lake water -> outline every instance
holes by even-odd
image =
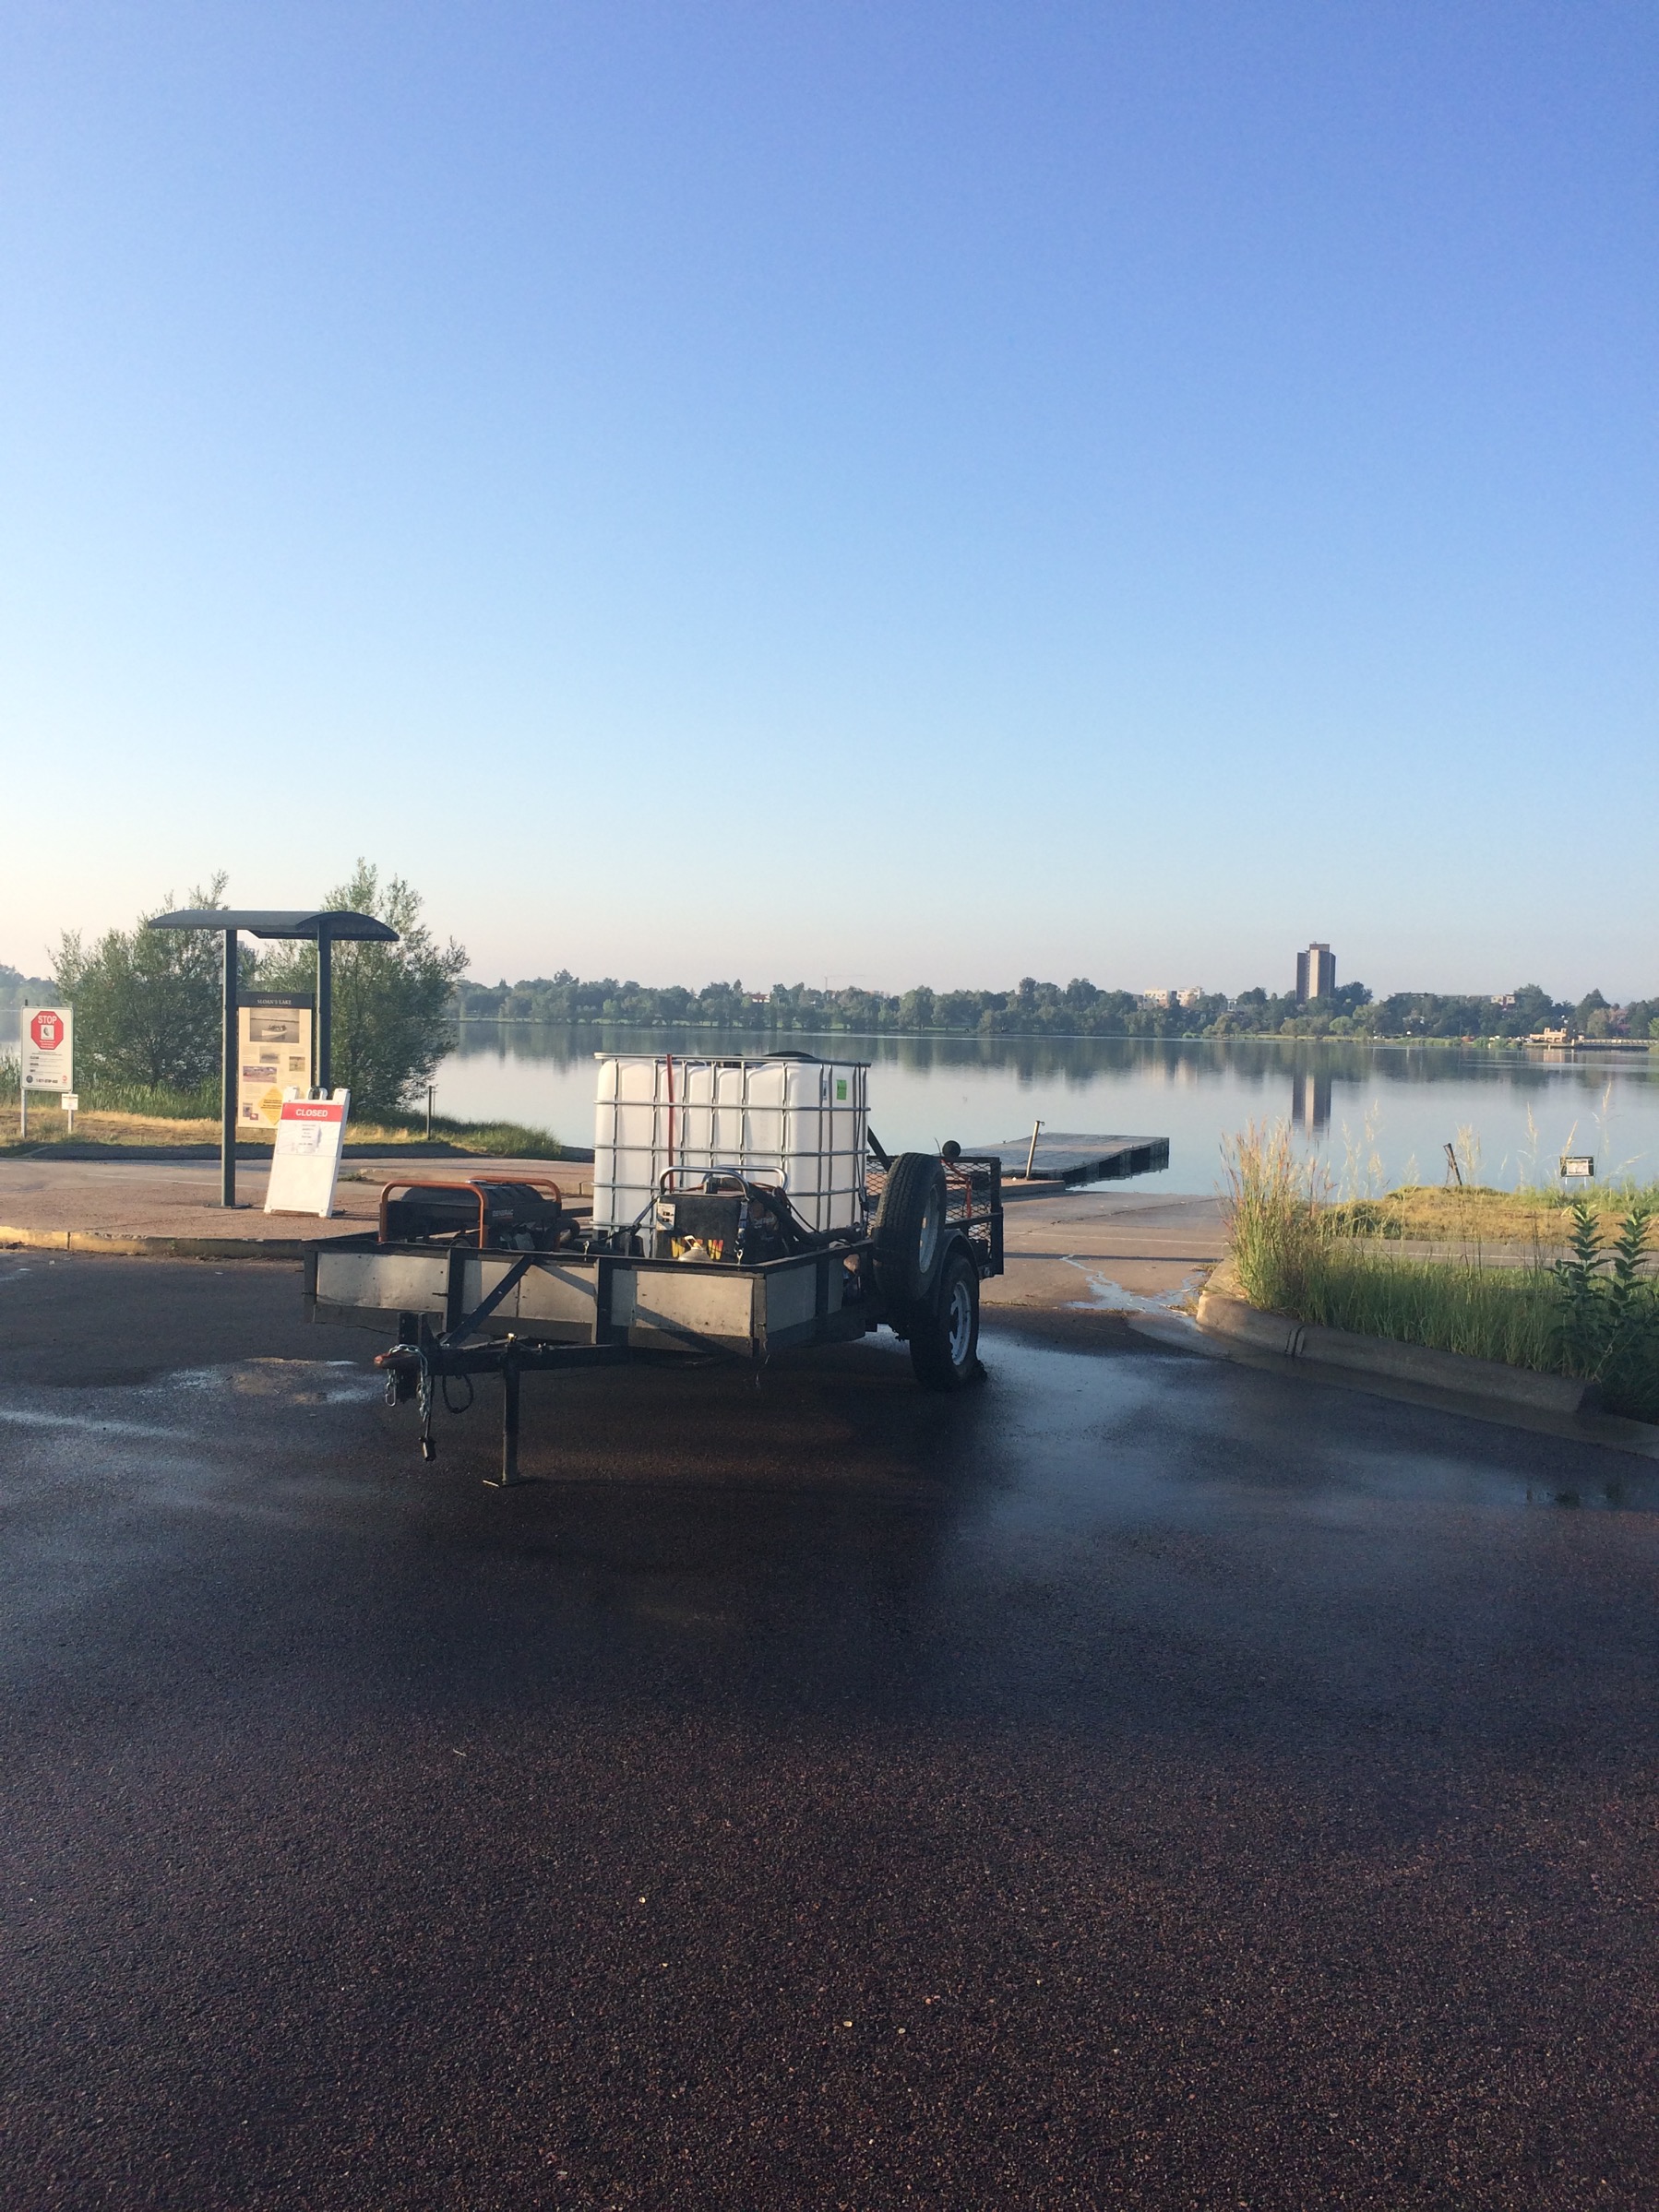
[[[1382,1188],[1403,1180],[1443,1181],[1446,1142],[1474,1144],[1479,1180],[1505,1186],[1551,1179],[1563,1151],[1593,1154],[1598,1176],[1659,1180],[1659,1056],[1618,1053],[1570,1055],[1275,1040],[1199,1041],[794,1036],[787,1047],[870,1062],[871,1124],[888,1149],[929,1148],[952,1136],[966,1145],[1024,1136],[1037,1117],[1054,1131],[1168,1136],[1171,1167],[1144,1183],[1186,1194],[1216,1187],[1222,1138],[1249,1123],[1288,1122],[1350,1188]],[[764,1052],[764,1041],[694,1030],[461,1023],[456,1050],[438,1070],[438,1111],[467,1118],[503,1117],[549,1128],[571,1143],[591,1144],[595,1052]]]
[[[789,1048],[870,1061],[871,1124],[889,1149],[930,1148],[952,1136],[966,1145],[1026,1136],[1037,1117],[1051,1130],[1169,1137],[1171,1167],[1143,1183],[1180,1193],[1210,1192],[1218,1183],[1222,1138],[1251,1123],[1286,1122],[1351,1189],[1445,1179],[1444,1144],[1474,1141],[1480,1180],[1504,1186],[1551,1179],[1563,1151],[1593,1155],[1598,1179],[1659,1180],[1659,1055],[1547,1053],[1273,1040],[1208,1041],[875,1037],[795,1035],[782,1041]],[[437,1069],[438,1111],[466,1118],[501,1117],[543,1127],[575,1144],[591,1144],[595,1052],[764,1052],[764,1041],[700,1030],[477,1022],[458,1024],[456,1049]],[[0,1009],[0,1054],[16,1051],[17,1017]]]

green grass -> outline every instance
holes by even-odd
[[[117,1088],[82,1096],[82,1111],[78,1114],[73,1141],[146,1147],[217,1145],[221,1136],[215,1092],[202,1112],[203,1100],[181,1094]],[[432,1137],[467,1154],[483,1157],[554,1160],[565,1157],[559,1140],[548,1132],[510,1122],[470,1122],[437,1115],[433,1122]],[[425,1114],[392,1112],[353,1117],[348,1127],[347,1143],[399,1147],[425,1141]],[[70,1141],[66,1119],[55,1101],[31,1091],[27,1149],[47,1151]],[[15,1149],[20,1142],[15,1089],[11,1102],[0,1101],[0,1150]],[[239,1131],[239,1141],[271,1141],[271,1128]]]
[[[1522,1266],[1484,1266],[1478,1248],[1446,1261],[1405,1257],[1390,1251],[1387,1231],[1356,1228],[1355,1205],[1331,1205],[1317,1169],[1295,1156],[1287,1129],[1251,1127],[1223,1147],[1228,1185],[1225,1201],[1233,1272],[1249,1302],[1311,1323],[1543,1372],[1596,1380],[1610,1411],[1659,1421],[1659,1280],[1649,1271],[1651,1201],[1642,1194],[1618,1193],[1612,1206],[1581,1201],[1566,1209],[1550,1202],[1547,1240],[1534,1227],[1534,1258]],[[1397,1197],[1407,1219],[1413,1192],[1362,1203],[1384,1217]],[[1566,1260],[1547,1261],[1542,1245],[1567,1247]],[[1479,1237],[1462,1225],[1450,1232],[1470,1244]],[[1412,1234],[1447,1235],[1437,1211],[1437,1227]]]
[[[559,1140],[546,1131],[510,1122],[468,1122],[435,1114],[432,1124],[433,1140],[449,1143],[469,1153],[495,1157],[556,1160],[566,1155]],[[377,1112],[349,1129],[349,1142],[423,1143],[426,1136],[426,1120],[424,1111],[417,1113]]]
[[[1295,1310],[1297,1318],[1326,1326],[1381,1337],[1543,1372],[1557,1372],[1556,1339],[1560,1302],[1554,1276],[1547,1267],[1485,1268],[1474,1263],[1401,1259],[1379,1251],[1326,1245],[1307,1272]]]
[[[1582,1201],[1603,1221],[1617,1222],[1637,1203],[1659,1207],[1659,1185],[1593,1184],[1569,1195],[1558,1186],[1502,1191],[1487,1186],[1401,1186],[1379,1197],[1355,1198],[1330,1206],[1326,1216],[1331,1234],[1438,1243],[1543,1244],[1551,1247],[1564,1244],[1569,1234],[1573,1203]]]

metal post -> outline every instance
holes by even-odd
[[[1024,1177],[1028,1181],[1032,1179],[1033,1171],[1034,1156],[1040,1130],[1044,1124],[1040,1119],[1033,1123]]]
[[[497,1487],[506,1487],[515,1485],[519,1481],[518,1457],[519,1430],[519,1373],[517,1362],[509,1351],[504,1359],[502,1368],[503,1392],[503,1434],[501,1471]]]
[[[316,1083],[326,1097],[332,1091],[332,1019],[331,934],[327,924],[319,924],[316,941],[317,954],[316,981]]]
[[[27,1137],[27,1111],[28,1088],[24,1075],[24,1055],[20,1047],[19,1058],[19,1143]]]
[[[429,1083],[426,1087],[426,1116],[425,1137],[429,1143],[433,1136],[435,1084]]]
[[[223,931],[224,943],[222,991],[221,1119],[221,1205],[230,1209],[237,1206],[235,1146],[236,1138],[238,1047],[238,934],[233,928]]]

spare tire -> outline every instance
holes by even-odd
[[[944,1169],[937,1156],[905,1152],[894,1158],[889,1169],[873,1231],[876,1278],[891,1325],[902,1331],[910,1306],[926,1300],[933,1290],[945,1245],[947,1187]]]

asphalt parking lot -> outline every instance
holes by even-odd
[[[1576,2207],[1659,2203],[1659,1987],[1655,1974],[1659,1469],[1633,1458],[1155,1348],[1105,1323],[993,1325],[983,1391],[930,1398],[886,1342],[775,1363],[758,1391],[736,1371],[597,1373],[525,1385],[525,1486],[493,1492],[494,1408],[440,1422],[432,1468],[367,1370],[373,1338],[301,1325],[295,1268],[0,1255],[4,2093],[0,2198],[8,2207]]]

